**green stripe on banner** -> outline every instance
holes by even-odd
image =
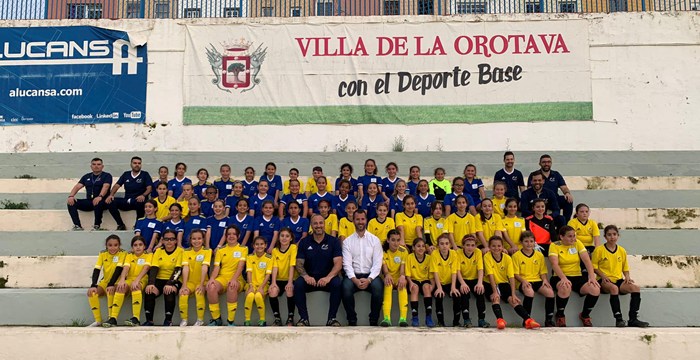
[[[320,106],[298,107],[244,107],[188,106],[184,107],[183,116],[185,125],[281,125],[304,124],[408,124],[461,123],[517,122],[550,121],[572,121],[592,120],[593,109],[592,102],[548,102],[544,103],[467,105],[391,106]]]

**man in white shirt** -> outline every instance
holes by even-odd
[[[343,280],[342,286],[343,300],[349,326],[357,326],[357,315],[355,311],[354,293],[358,291],[367,291],[371,293],[371,308],[369,316],[370,326],[377,326],[383,298],[383,281],[379,277],[382,268],[383,252],[380,240],[366,229],[367,221],[367,212],[361,209],[355,212],[353,220],[356,231],[343,241],[343,267],[346,276]]]

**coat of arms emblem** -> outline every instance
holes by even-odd
[[[267,48],[263,48],[263,44],[259,45],[252,53],[250,51],[253,47],[253,43],[249,42],[244,39],[241,39],[235,42],[222,44],[223,51],[221,52],[214,45],[210,43],[206,50],[211,69],[215,77],[211,82],[222,90],[231,93],[231,89],[243,92],[250,91],[262,82],[258,77],[262,63],[265,59]]]

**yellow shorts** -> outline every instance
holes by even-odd
[[[259,285],[253,285],[254,284],[249,283],[248,285],[247,283],[245,290],[248,291],[252,284],[253,286],[255,290],[256,288],[256,290],[261,286]],[[264,290],[264,294],[267,294],[269,289],[269,284],[265,284]]]
[[[146,276],[144,276],[141,280],[140,282],[142,291],[146,289],[145,288],[147,284],[148,281]],[[127,278],[125,281],[127,285],[128,288],[131,289],[131,286],[132,282],[136,279],[132,278]]]
[[[224,290],[228,289],[228,284],[231,280],[231,277],[218,276],[215,280],[217,282],[221,285]],[[239,293],[244,291],[245,289],[245,281],[243,281],[240,277],[238,280],[240,286],[239,287]]]

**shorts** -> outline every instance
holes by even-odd
[[[511,291],[510,283],[497,283],[497,288],[499,295],[503,301],[507,301],[507,299],[513,295]],[[485,292],[484,296],[490,301],[491,295],[493,294],[493,290],[491,284],[484,284]]]
[[[190,295],[194,295],[197,287],[198,283],[187,282],[189,283],[185,284],[182,288],[186,288],[189,290],[190,294]],[[206,281],[204,284],[206,288]]]
[[[146,289],[145,288],[148,282],[147,276],[142,277],[142,278],[140,282],[142,291]],[[131,285],[135,278],[126,278],[125,281],[128,288],[131,289]]]
[[[568,276],[567,279],[571,282],[572,286],[572,291],[577,293],[581,296],[584,296],[581,292],[581,288],[587,283],[587,279],[582,276]],[[552,288],[556,290],[557,285],[560,280],[559,276],[551,276],[550,281]]]
[[[620,279],[613,283],[617,286],[618,290],[624,282],[624,279]],[[600,279],[599,278],[598,283],[602,285],[602,279]]]
[[[167,284],[169,280],[161,279],[156,279],[155,282],[154,286],[158,289],[158,295],[154,295],[155,298],[159,297],[159,296],[164,294],[164,288]],[[177,295],[177,293],[180,289],[182,284],[178,281],[177,281],[172,284],[177,288],[177,291],[175,295]]]
[[[224,290],[228,289],[228,284],[231,280],[232,276],[231,277],[225,276],[219,276],[214,280],[217,282],[221,285]],[[238,280],[240,286],[239,289],[239,293],[244,291],[245,289],[246,283],[240,277]]]
[[[431,280],[418,281],[411,279],[411,282],[416,285],[417,285],[420,290],[422,290],[423,286],[423,285],[432,283],[429,281]]]
[[[257,284],[248,283],[245,288],[245,291],[249,291],[248,290],[252,285],[253,287],[257,292],[257,289],[261,286]],[[264,289],[264,294],[268,294],[269,290],[269,283],[266,283]]]
[[[542,281],[532,281],[530,283],[532,287],[534,292],[537,293],[540,288],[542,287],[543,283]],[[521,285],[522,284],[518,285],[518,290],[522,293]]]

